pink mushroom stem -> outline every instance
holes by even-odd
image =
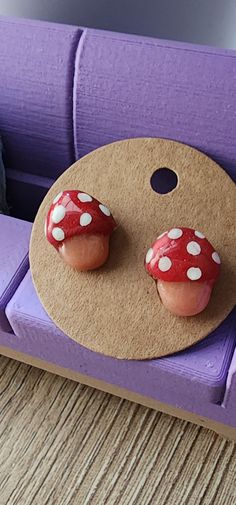
[[[107,261],[109,253],[109,236],[100,234],[93,234],[91,235],[85,235],[75,236],[71,239],[67,239],[59,249],[59,253],[65,262],[73,268],[82,271],[92,270],[96,269],[100,267]]]
[[[211,296],[212,289],[212,285],[206,281],[204,282],[197,282],[194,284],[190,282],[182,282],[178,283],[174,282],[167,282],[158,280],[157,287],[163,305],[172,313],[179,316],[193,316],[198,314],[204,310],[208,304]]]

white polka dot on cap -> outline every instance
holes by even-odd
[[[82,215],[81,213],[80,220],[80,225],[83,226],[88,226],[92,221],[92,216],[88,213],[83,213]]]
[[[93,198],[89,195],[85,193],[78,193],[77,197],[79,200],[79,201],[83,203],[88,202],[92,202]]]
[[[177,239],[181,237],[182,237],[183,233],[184,232],[180,229],[178,228],[175,228],[171,229],[168,233],[168,237],[171,239]]]
[[[59,227],[55,227],[52,231],[52,235],[53,237],[56,241],[60,241],[64,240],[65,236],[65,235],[64,231],[60,228]]]
[[[153,253],[154,253],[152,248],[151,248],[147,251],[146,258],[146,263],[149,264],[153,257]]]
[[[66,210],[64,206],[62,205],[57,205],[54,209],[52,213],[52,217],[51,218],[53,223],[56,224],[57,224],[63,220],[65,216],[66,212]]]
[[[219,255],[216,251],[212,253],[212,259],[213,259],[215,263],[220,264],[221,264],[221,260]]]
[[[171,269],[172,263],[169,257],[165,256],[163,256],[163,257],[159,259],[158,266],[159,270],[163,272],[166,272]]]
[[[104,205],[103,204],[99,204],[99,207],[103,214],[109,217],[111,214],[110,210]]]
[[[204,239],[205,237],[205,235],[198,231],[194,231],[195,236],[199,238]]]
[[[53,204],[57,203],[58,201],[61,197],[63,193],[64,192],[60,192],[55,198],[54,197]]]
[[[198,280],[202,277],[202,273],[200,268],[196,267],[190,267],[187,271],[187,277],[191,280]]]
[[[201,252],[201,246],[197,243],[198,242],[192,241],[188,243],[186,248],[188,253],[194,256],[199,255]]]

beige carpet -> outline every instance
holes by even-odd
[[[234,443],[222,439],[209,431],[93,389],[0,356],[0,505],[151,505],[236,505],[236,447]]]

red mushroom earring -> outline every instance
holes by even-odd
[[[45,234],[47,239],[56,249],[65,262],[74,268],[80,271],[84,271],[97,269],[107,261],[109,253],[109,241],[111,233],[116,227],[115,221],[107,207],[91,196],[78,190],[66,190],[57,195],[52,204],[47,215],[45,223]]]
[[[211,244],[201,232],[188,228],[172,228],[158,237],[146,254],[145,267],[150,276],[157,281],[157,288],[163,304],[170,312],[179,316],[193,316],[203,311],[206,307],[210,299],[213,287],[220,273],[220,257]]]

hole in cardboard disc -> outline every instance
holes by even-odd
[[[178,183],[178,177],[176,173],[172,170],[166,167],[164,167],[156,170],[152,175],[150,181],[151,186],[154,191],[159,194],[165,194],[169,193],[175,189]]]

